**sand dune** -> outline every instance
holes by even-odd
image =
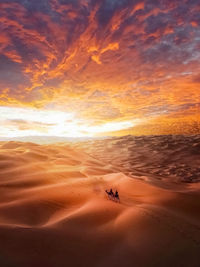
[[[107,164],[111,164],[116,170],[121,171],[132,177],[136,176],[142,178],[147,175],[151,181],[160,180],[160,184],[165,185],[166,182],[171,181],[175,183],[183,182],[190,183],[200,181],[200,135],[187,136],[181,135],[169,135],[155,136],[126,136],[96,140],[90,140],[83,142],[76,142],[72,143],[73,147],[83,148],[85,152]]]
[[[82,145],[51,144],[45,145],[17,142],[1,142],[0,147],[0,266],[30,267],[41,266],[45,267],[78,266],[143,266],[199,266],[200,232],[200,189],[199,184],[179,183],[168,183],[168,186],[163,186],[162,180],[156,179],[154,183],[152,177],[144,174],[142,180],[138,178],[136,173],[130,177],[119,169],[120,164],[116,165],[102,160],[91,153]],[[111,187],[119,190],[121,202],[117,203],[107,199],[104,190]],[[120,162],[120,156],[119,151],[114,154],[116,159]]]

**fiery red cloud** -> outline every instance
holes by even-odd
[[[191,122],[200,123],[200,98],[199,94],[200,78],[200,9],[199,0],[170,1],[148,0],[46,0],[40,1],[10,0],[1,0],[0,8],[0,105],[14,107],[31,107],[78,113],[81,119],[92,119],[95,125],[110,122],[121,122],[133,119],[141,120],[141,125],[126,132],[128,133],[177,133],[194,131]]]

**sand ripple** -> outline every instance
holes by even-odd
[[[132,146],[126,148],[122,140],[116,139],[109,152],[108,159],[113,155],[113,161],[108,163],[104,157],[108,141],[105,142],[105,148],[97,141],[96,154],[87,146],[76,144],[72,146],[66,144],[48,145],[38,145],[29,143],[13,142],[0,142],[0,266],[31,267],[40,266],[49,267],[80,266],[132,266],[199,266],[200,232],[200,192],[198,184],[169,183],[164,187],[162,181],[148,174],[147,169],[138,175],[136,171],[132,176],[127,175],[127,170],[125,165],[132,162],[138,166],[138,173],[143,163],[132,151],[134,141],[130,139]],[[119,204],[107,199],[104,190],[111,187],[119,190],[121,200]],[[127,163],[121,153],[121,148],[132,153],[132,160]],[[153,161],[146,156],[148,164]],[[116,164],[117,160],[121,164]]]

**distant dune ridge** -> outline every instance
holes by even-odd
[[[41,267],[88,266],[94,267],[109,266],[124,267],[141,266],[199,266],[200,236],[200,211],[199,157],[200,136],[168,136],[134,137],[125,137],[79,142],[40,145],[35,143],[14,141],[10,142],[0,142],[0,266],[23,267]],[[104,190],[112,188],[120,193],[120,204],[108,199]]]
[[[154,180],[160,180],[164,183],[169,181],[176,182],[196,182],[200,181],[200,135],[194,135],[190,136],[178,135],[142,136],[132,136],[128,136],[109,138],[102,140],[90,140],[83,142],[77,142],[77,147],[82,147],[87,153],[109,164],[110,163],[119,170],[131,176],[135,175],[143,179],[147,174],[149,179]]]

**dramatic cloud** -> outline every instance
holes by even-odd
[[[130,130],[133,121],[141,124],[140,132],[151,124],[155,126],[158,133],[170,128],[171,132],[175,131],[177,123],[181,120],[186,124],[192,121],[200,121],[199,103],[200,43],[200,8],[199,1],[195,0],[172,1],[168,0],[54,0],[35,1],[14,0],[0,0],[0,104],[3,108],[18,109],[18,117],[23,109],[33,109],[39,112],[60,112],[66,114],[74,114],[78,126],[80,119],[82,124],[93,127],[97,133],[124,129],[129,127],[129,132],[134,132],[134,128]],[[9,126],[17,131],[34,131],[36,135],[44,127],[44,133],[50,129],[42,120],[43,126],[29,119],[12,116],[5,123],[5,127]],[[6,127],[0,134],[6,134]]]

